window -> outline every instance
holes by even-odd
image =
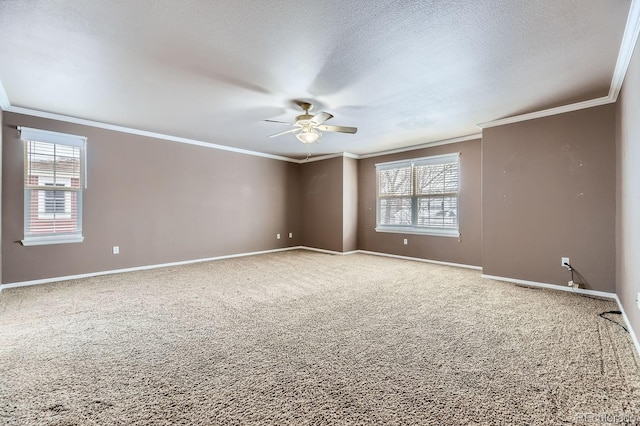
[[[459,171],[459,154],[455,153],[376,165],[377,183],[377,231],[386,232],[417,233],[454,236],[459,236],[458,219]]]
[[[25,175],[24,188],[24,238],[21,243],[26,246],[35,245],[80,242],[83,241],[82,228],[82,195],[85,184],[85,148],[86,138],[78,136],[22,127],[21,138],[24,142]]]

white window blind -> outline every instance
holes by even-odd
[[[24,142],[24,168],[25,172],[24,189],[24,234],[23,245],[34,245],[79,242],[83,241],[82,230],[82,199],[84,184],[85,148],[86,138],[79,136],[28,128],[21,128],[21,138]]]
[[[459,153],[450,154],[389,163],[376,164],[377,184],[377,225],[376,230],[389,232],[420,233],[459,236],[458,213],[458,198],[460,181],[459,164]]]

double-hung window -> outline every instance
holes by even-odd
[[[23,127],[20,128],[21,138],[24,142],[24,167],[25,171],[24,188],[24,233],[23,246],[79,242],[83,241],[82,228],[82,197],[85,184],[85,162],[86,138],[79,136]]]
[[[377,231],[386,232],[415,233],[454,236],[459,236],[459,219],[458,203],[460,183],[459,153],[455,153],[394,162],[376,164],[377,186]]]

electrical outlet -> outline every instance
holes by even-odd
[[[115,255],[119,254],[119,246],[113,246],[112,251],[113,254]]]
[[[289,233],[289,238],[293,238],[293,233]]]
[[[574,281],[570,280],[569,282],[568,280],[568,286],[570,287],[574,287],[575,284]]]
[[[561,266],[562,266],[568,269],[568,266],[566,265],[570,265],[570,258],[568,257],[562,257],[561,260]]]
[[[408,240],[406,237],[403,242],[405,244],[403,245],[408,245]]]
[[[281,234],[278,233],[276,236],[277,239],[280,239],[281,238]]]

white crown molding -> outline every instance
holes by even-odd
[[[188,144],[226,151],[261,157],[283,161],[298,163],[298,160],[287,157],[269,154],[222,145],[191,139],[173,136],[147,131],[105,123],[58,114],[9,105],[4,111],[15,113],[60,121],[120,132],[175,142]]]
[[[185,138],[105,123],[58,114],[10,105],[8,98],[0,80],[0,105],[3,111],[60,121],[108,130],[165,140],[244,154],[300,164],[340,157],[359,159],[386,155],[392,153],[410,151],[430,147],[481,138],[481,133],[477,134],[427,143],[389,151],[364,155],[359,155],[347,152],[323,155],[306,159],[299,159],[264,153]],[[6,106],[2,105],[3,95],[6,100]]]
[[[307,163],[312,162],[321,161],[334,158],[343,157],[345,153],[334,153],[336,154],[319,155],[321,156],[307,158],[298,160],[299,164]]]
[[[405,147],[397,149],[361,155],[346,153],[331,154],[307,159],[298,159],[264,153],[195,140],[156,133],[51,113],[19,107],[12,106],[0,80],[0,108],[5,111],[17,113],[84,125],[182,143],[256,156],[300,164],[343,156],[356,159],[362,159],[410,151],[481,138],[481,133]],[[562,106],[481,123],[476,125],[481,129],[516,123],[613,103],[617,100],[633,53],[640,33],[640,0],[632,0],[608,96]]]
[[[562,106],[520,115],[505,118],[478,124],[477,126],[482,129],[499,126],[551,116],[584,109],[603,105],[615,102],[616,101],[608,96]]]
[[[584,109],[603,105],[616,102],[624,81],[640,32],[640,0],[632,0],[616,63],[616,65],[610,86],[608,96],[563,106],[505,118],[482,123],[477,125],[481,129],[515,123]]]
[[[445,145],[483,138],[481,133],[477,133],[464,136],[448,139],[430,142],[418,145],[414,145],[402,148],[374,153],[368,154],[359,155],[358,159],[370,158],[405,152],[438,146]]]
[[[5,111],[11,106],[10,103],[8,96],[2,83],[2,81],[0,81],[0,108],[4,111]]]
[[[339,153],[323,155],[315,157],[311,157],[299,160],[298,161],[299,164],[305,163],[325,160],[340,157],[345,157],[354,159],[358,159],[362,158],[358,155],[346,152],[341,152],[343,153]]]
[[[342,153],[344,157],[355,159],[360,159],[361,157],[361,156],[347,152],[344,152]]]
[[[609,97],[615,102],[617,99],[620,91],[634,51],[640,32],[640,0],[632,0],[620,48],[616,65],[609,92]]]

